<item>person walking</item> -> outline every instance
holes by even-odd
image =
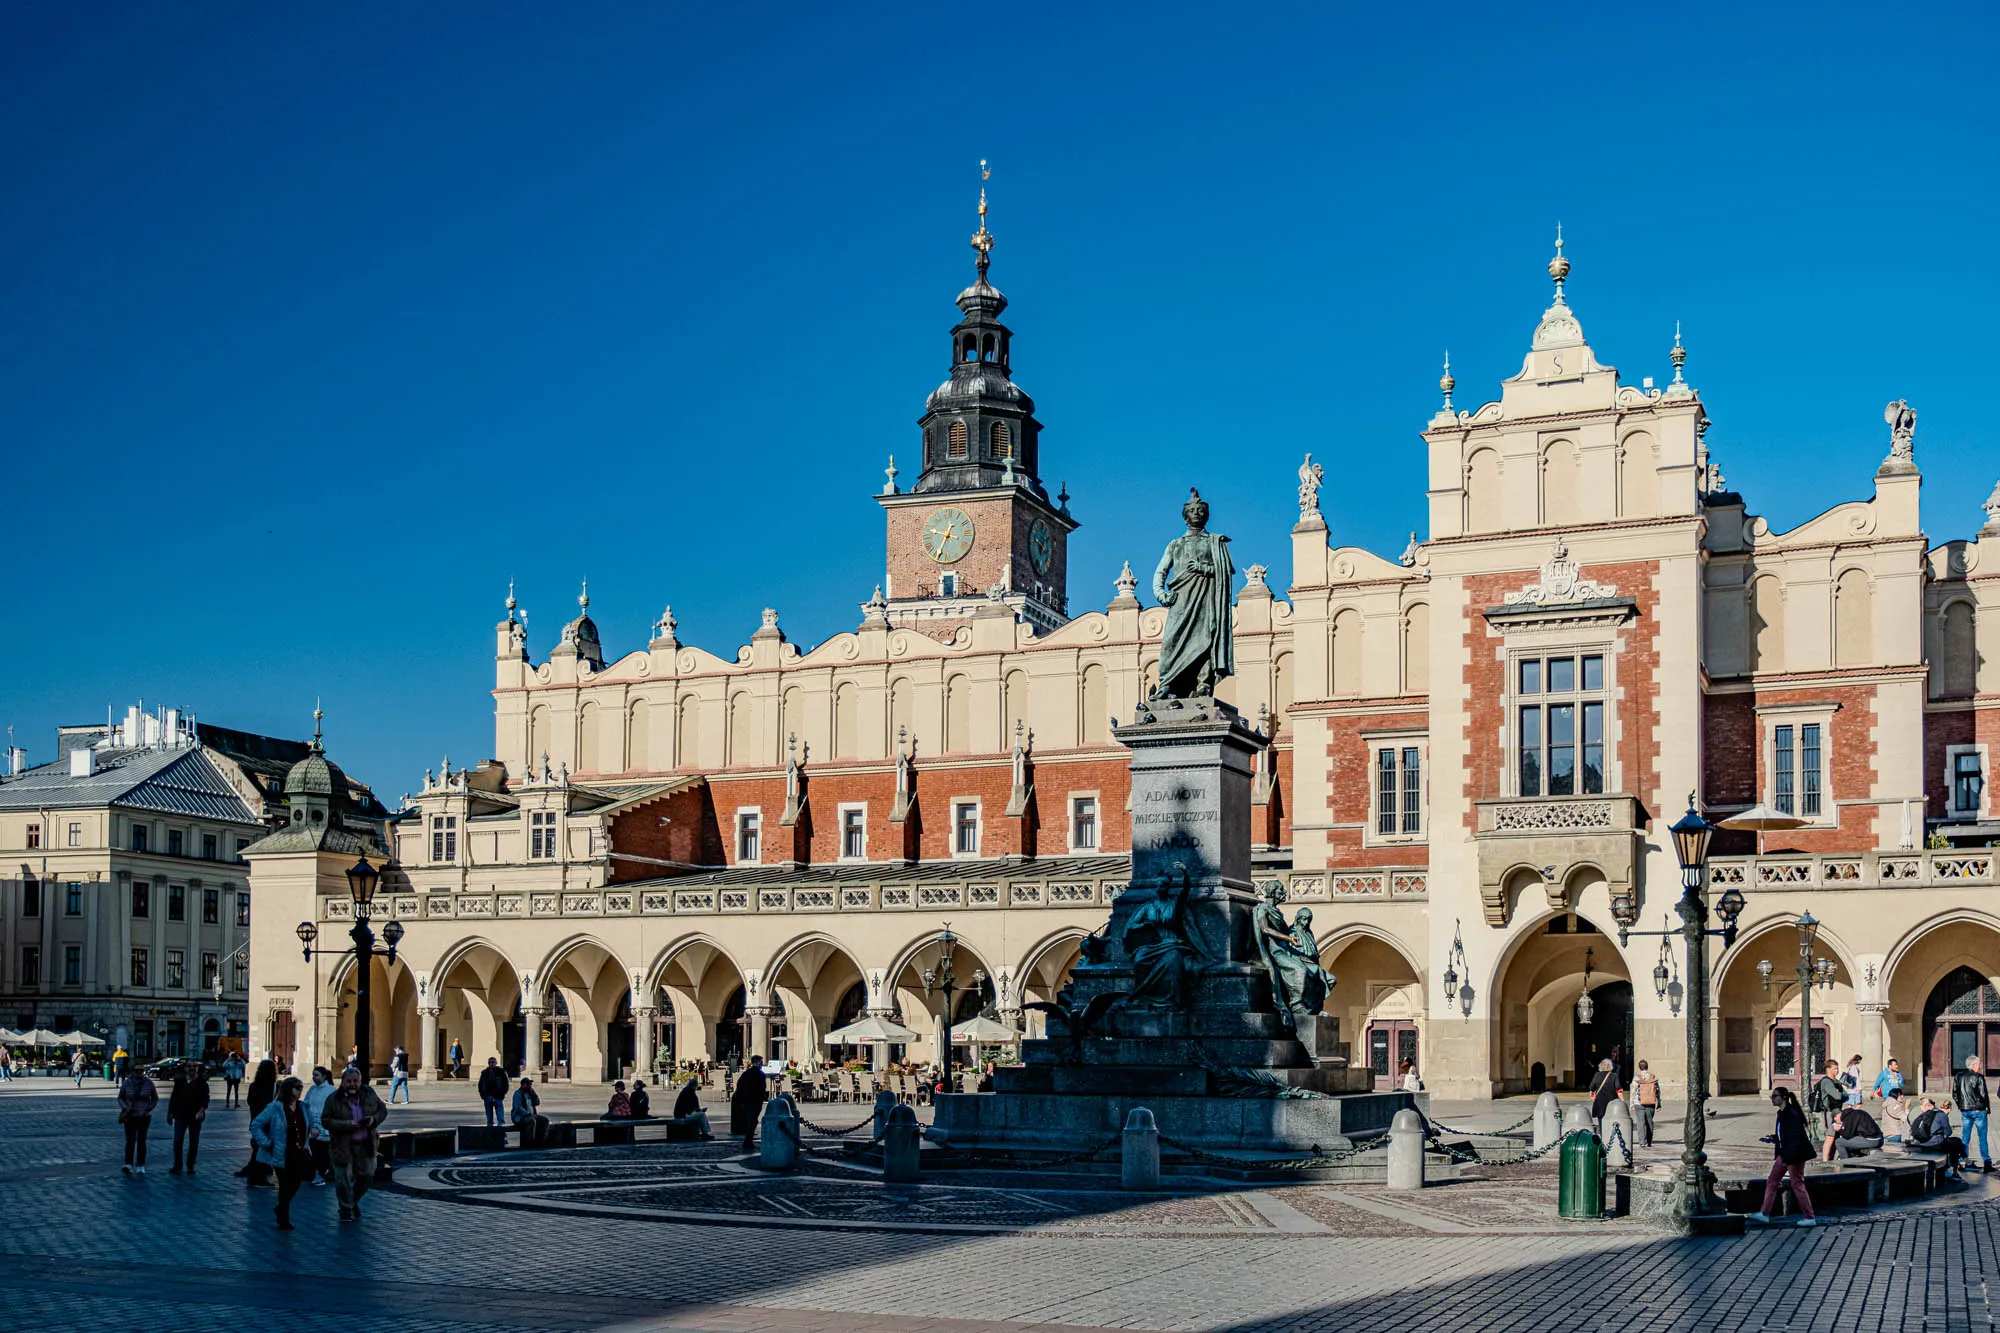
[[[477,1082],[477,1090],[483,1102],[487,1127],[505,1126],[505,1102],[508,1090],[506,1074],[500,1066],[497,1057],[489,1057],[486,1068],[482,1071]]]
[[[87,1069],[87,1059],[84,1051],[80,1046],[73,1054],[70,1063],[74,1086],[80,1088],[84,1079]]]
[[[538,1113],[539,1097],[534,1089],[532,1077],[523,1076],[513,1095],[510,1114],[513,1124],[520,1128],[523,1148],[540,1147],[544,1139],[549,1123],[547,1118]]]
[[[397,1104],[397,1093],[401,1093],[402,1102],[406,1104],[410,1103],[408,1060],[406,1049],[399,1045],[394,1048],[389,1064],[391,1087],[389,1105]]]
[[[176,1175],[194,1175],[201,1129],[211,1098],[206,1069],[183,1065],[177,1075],[168,1100],[168,1117],[172,1134],[173,1159],[169,1174]]]
[[[267,1058],[259,1062],[245,1099],[252,1121],[275,1099],[277,1078],[276,1064],[272,1059]],[[268,1173],[257,1159],[253,1145],[250,1157],[236,1175],[246,1179],[247,1188],[265,1187],[270,1183]]]
[[[290,1205],[302,1183],[313,1175],[309,1145],[309,1127],[300,1101],[301,1081],[288,1076],[277,1085],[275,1099],[251,1122],[250,1133],[257,1159],[274,1175],[278,1191],[275,1212],[277,1230],[288,1231],[295,1229],[290,1220]]]
[[[736,1082],[731,1095],[731,1135],[741,1134],[743,1151],[749,1152],[755,1149],[759,1122],[767,1096],[768,1083],[761,1062],[751,1061]]]
[[[147,1155],[147,1139],[152,1115],[158,1104],[158,1094],[152,1080],[140,1072],[132,1071],[122,1078],[118,1094],[118,1119],[125,1129],[125,1152],[123,1170],[124,1175],[144,1175]]]
[[[1611,1103],[1617,1099],[1621,1090],[1615,1062],[1610,1059],[1603,1059],[1600,1064],[1591,1086],[1592,1099],[1591,1112],[1597,1131],[1601,1138],[1603,1131],[1603,1119]]]
[[[1968,1057],[1963,1070],[1954,1079],[1953,1098],[1961,1114],[1962,1123],[1960,1132],[1969,1162],[1974,1134],[1978,1139],[1982,1172],[1991,1173],[1994,1169],[1988,1142],[1989,1091],[1981,1063],[1976,1057]]]
[[[462,1043],[455,1037],[450,1044],[448,1057],[453,1076],[457,1078],[463,1078],[465,1074],[464,1050]]]
[[[325,1105],[336,1090],[331,1072],[322,1065],[311,1071],[311,1085],[306,1090],[301,1101],[301,1108],[307,1125],[309,1151],[312,1164],[312,1184],[316,1187],[333,1183],[333,1172],[322,1117]]]
[[[328,1136],[329,1151],[340,1208],[340,1221],[357,1221],[361,1218],[360,1200],[372,1185],[377,1165],[378,1130],[388,1111],[376,1093],[363,1082],[358,1068],[351,1067],[342,1074],[337,1092],[327,1100],[321,1114],[321,1123]]]
[[[1856,1053],[1851,1058],[1847,1066],[1840,1076],[1846,1091],[1843,1104],[1851,1107],[1860,1105],[1863,1099],[1862,1072],[1862,1056]]]
[[[1906,1084],[1896,1059],[1890,1058],[1878,1075],[1872,1086],[1872,1092],[1875,1097],[1886,1100],[1892,1093],[1900,1093]]]
[[[122,1081],[127,1075],[129,1064],[129,1055],[124,1046],[120,1045],[115,1048],[113,1059],[113,1067],[117,1078]]]
[[[1658,1077],[1649,1070],[1648,1062],[1642,1059],[1637,1062],[1637,1071],[1632,1091],[1636,1122],[1635,1131],[1641,1146],[1648,1148],[1654,1146],[1655,1120],[1660,1104],[1660,1086]]]
[[[11,1050],[4,1046],[0,1046],[0,1082],[11,1082],[13,1078],[13,1056]]]
[[[1790,1088],[1780,1087],[1772,1091],[1770,1099],[1777,1112],[1774,1133],[1765,1140],[1774,1144],[1774,1157],[1760,1209],[1748,1215],[1748,1220],[1769,1224],[1771,1210],[1776,1204],[1781,1183],[1787,1180],[1801,1215],[1800,1226],[1816,1226],[1816,1218],[1805,1182],[1805,1165],[1815,1154],[1804,1114]]]
[[[239,1053],[231,1052],[221,1067],[225,1083],[225,1108],[234,1107],[241,1105],[241,1086],[246,1070],[245,1062]]]

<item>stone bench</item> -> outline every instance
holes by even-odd
[[[626,1145],[641,1141],[696,1142],[700,1137],[695,1121],[651,1117],[615,1120],[551,1121],[542,1149],[574,1148],[586,1140],[591,1146]],[[453,1130],[416,1131],[423,1136],[437,1136],[438,1147],[431,1151],[419,1146],[402,1152],[400,1160],[408,1160],[409,1156],[448,1155],[454,1148],[450,1140],[455,1137],[455,1151],[462,1153],[505,1150],[520,1140],[521,1127],[511,1124],[504,1126],[466,1125]]]
[[[1867,1208],[1874,1199],[1878,1178],[1877,1172],[1850,1162],[1808,1164],[1805,1182],[1816,1212],[1831,1208]],[[1756,1211],[1762,1203],[1765,1185],[1765,1176],[1728,1176],[1719,1174],[1717,1184],[1730,1212],[1747,1213]],[[1790,1187],[1785,1185],[1779,1191],[1778,1206],[1782,1209],[1792,1208]]]
[[[1872,1171],[1876,1177],[1872,1194],[1874,1202],[1898,1201],[1921,1197],[1934,1189],[1938,1178],[1942,1173],[1941,1158],[1935,1160],[1880,1153],[1872,1153],[1845,1159],[1839,1165]]]

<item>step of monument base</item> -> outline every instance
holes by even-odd
[[[1371,1092],[1373,1080],[1369,1071],[1334,1062],[1304,1067],[1260,1067],[1247,1060],[1236,1078],[1228,1070],[1193,1067],[1182,1064],[1036,1064],[995,1070],[996,1093],[1002,1095],[1041,1094],[1077,1095],[1242,1096],[1253,1080],[1330,1096]]]
[[[945,1095],[938,1098],[930,1137],[957,1149],[1061,1151],[1090,1147],[1123,1130],[1128,1114],[1137,1106],[1150,1110],[1162,1135],[1210,1152],[1306,1153],[1344,1149],[1356,1138],[1372,1138],[1386,1132],[1396,1111],[1415,1105],[1412,1093],[1387,1092],[1304,1098],[1049,1092]]]

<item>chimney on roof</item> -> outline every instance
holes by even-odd
[[[92,747],[85,745],[72,749],[69,753],[69,766],[70,776],[74,778],[85,778],[93,776],[95,771],[95,752]]]
[[[27,766],[27,752],[24,748],[10,744],[8,751],[8,772],[10,776],[16,776],[22,773]]]

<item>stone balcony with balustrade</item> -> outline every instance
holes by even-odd
[[[1859,853],[1796,854],[1782,853],[1736,857],[1713,857],[1709,863],[1709,882],[1713,892],[1735,887],[1744,892],[1816,889],[1881,889],[1890,890],[1995,885],[2000,849],[1955,849],[1951,850],[1881,850]]]
[[[1489,925],[1504,927],[1511,913],[1510,891],[1530,882],[1544,887],[1552,911],[1573,910],[1585,871],[1602,877],[1613,893],[1633,890],[1645,838],[1640,803],[1632,795],[1615,793],[1599,795],[1488,799],[1476,802],[1477,824],[1475,835],[1482,902]]]

